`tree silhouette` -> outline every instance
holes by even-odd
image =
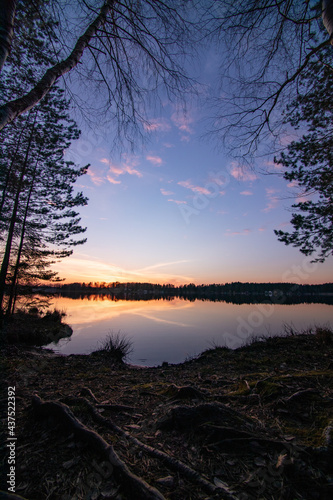
[[[6,127],[6,134],[2,136],[0,152],[0,182],[2,194],[1,198],[0,227],[2,262],[0,277],[0,308],[4,310],[4,297],[6,286],[9,292],[7,307],[8,314],[12,311],[18,282],[32,282],[41,279],[54,279],[57,275],[48,268],[54,260],[72,254],[72,245],[83,244],[85,240],[76,237],[86,230],[80,224],[80,218],[74,208],[87,204],[87,199],[80,192],[74,193],[73,185],[78,177],[86,173],[88,166],[83,167],[77,166],[65,159],[65,153],[72,141],[78,138],[80,133],[76,124],[69,114],[69,101],[64,98],[64,91],[55,85],[45,97],[29,112]],[[18,20],[24,41],[19,43],[17,37],[13,42],[15,50],[8,58],[6,65],[1,75],[0,86],[3,98],[20,92],[33,81],[34,67],[40,70],[52,60],[52,46],[43,35],[44,26],[35,17],[23,16],[29,12],[30,5],[26,5],[24,9],[18,10]]]
[[[221,64],[221,97],[214,100],[215,112],[213,134],[217,135],[234,155],[241,158],[253,158],[265,140],[269,139],[270,151],[275,139],[279,140],[283,124],[281,113],[287,104],[297,97],[299,81],[311,62],[321,59],[327,47],[331,50],[330,62],[326,61],[333,72],[333,48],[329,46],[332,41],[333,23],[333,0],[302,2],[295,0],[252,0],[248,2],[219,0],[213,3],[208,13],[212,34],[222,46],[220,52],[224,55]]]
[[[97,10],[96,3],[74,2],[70,4],[73,8],[78,7],[81,24],[86,26],[75,39],[69,34],[73,42],[72,49],[67,50],[66,41],[60,39],[65,29],[66,20],[61,14],[61,5],[52,1],[52,7],[59,17],[59,25],[57,47],[59,47],[56,64],[50,64],[42,76],[37,78],[34,84],[17,98],[8,100],[0,108],[0,129],[23,113],[33,108],[49,91],[59,78],[75,70],[81,84],[87,81],[91,91],[103,91],[103,107],[110,117],[115,118],[119,130],[130,136],[137,125],[146,121],[144,102],[162,88],[170,95],[182,96],[189,86],[189,79],[185,79],[181,58],[186,44],[190,42],[189,24],[181,14],[186,7],[186,2],[178,0],[153,2],[146,0],[138,2],[108,0],[100,3],[101,7]],[[35,14],[42,23],[44,17],[48,17],[51,6],[40,2],[39,7]],[[22,4],[18,2],[18,10]]]
[[[325,63],[325,57],[320,61],[310,64],[300,82],[299,94],[297,98],[287,111],[285,120],[297,129],[308,129],[299,139],[290,143],[286,151],[275,161],[286,169],[283,175],[285,179],[296,184],[301,190],[301,200],[291,206],[295,211],[292,215],[291,223],[294,228],[294,232],[275,231],[280,241],[300,248],[300,251],[306,255],[310,255],[318,253],[314,261],[322,262],[333,253],[333,73],[329,65]],[[330,61],[332,50],[328,49],[326,53],[326,60]]]

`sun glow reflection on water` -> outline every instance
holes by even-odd
[[[57,345],[52,344],[47,346],[63,354],[86,354],[97,348],[107,335],[112,332],[122,334],[133,341],[133,350],[129,362],[133,364],[151,366],[158,365],[165,361],[172,363],[179,363],[189,357],[197,355],[214,344],[237,348],[254,336],[283,334],[285,324],[292,324],[295,328],[300,330],[319,325],[329,325],[332,318],[333,306],[325,304],[295,304],[291,305],[271,304],[266,309],[260,308],[260,304],[236,304],[224,302],[214,302],[198,300],[192,301],[176,298],[169,300],[110,300],[110,296],[92,295],[77,299],[66,297],[52,297],[52,307],[65,311],[67,315],[65,320],[73,329],[73,335],[68,339],[63,339]]]

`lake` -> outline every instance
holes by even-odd
[[[142,300],[114,300],[108,295],[87,295],[76,298],[60,296],[52,297],[52,306],[67,312],[65,320],[73,329],[73,335],[68,339],[63,339],[56,345],[46,346],[64,354],[86,354],[97,348],[109,333],[121,333],[133,341],[133,351],[128,361],[132,364],[148,366],[160,365],[164,361],[171,363],[179,363],[190,357],[196,356],[206,349],[216,345],[226,346],[234,349],[248,342],[254,337],[282,334],[285,323],[300,331],[316,325],[333,326],[333,305],[324,303],[276,304],[267,301],[266,303],[238,304],[221,301],[197,300],[186,300],[181,298]]]

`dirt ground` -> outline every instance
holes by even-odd
[[[5,375],[5,392],[1,398],[3,429],[3,467],[5,475],[1,488],[7,491],[10,451],[8,447],[10,425],[7,421],[8,398],[7,387],[15,387],[15,493],[29,500],[85,500],[158,498],[172,500],[226,499],[328,499],[333,497],[333,339],[331,331],[271,338],[235,350],[217,348],[206,351],[196,358],[178,365],[167,365],[151,368],[138,368],[114,361],[108,353],[99,352],[89,355],[60,356],[41,348],[8,346],[2,350],[2,371]]]

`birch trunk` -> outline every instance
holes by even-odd
[[[0,130],[6,125],[12,121],[18,116],[34,107],[49,91],[54,84],[60,77],[73,69],[79,63],[86,48],[99,29],[106,21],[107,16],[111,11],[114,4],[115,0],[107,0],[101,9],[99,14],[96,18],[90,25],[82,36],[78,40],[71,54],[64,60],[49,68],[41,79],[33,89],[24,96],[9,102],[0,107]]]
[[[331,39],[331,43],[333,46],[333,0],[323,0],[322,5],[322,17],[323,23]]]

